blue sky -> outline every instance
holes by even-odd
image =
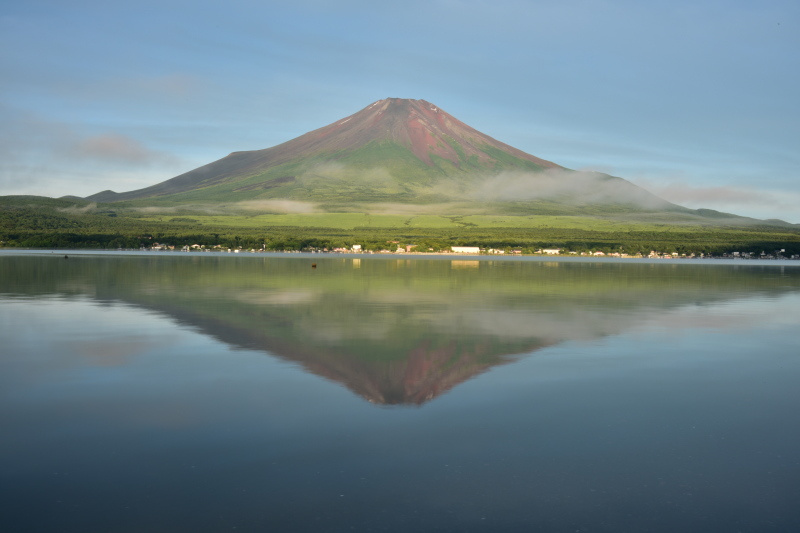
[[[87,195],[106,189],[124,191],[151,185],[236,151],[267,148],[344,117],[385,97],[424,98],[481,131],[522,150],[570,168],[601,170],[630,180],[682,205],[717,209],[750,216],[800,221],[800,1],[623,1],[411,0],[392,4],[357,0],[280,2],[231,0],[225,2],[148,0],[134,2],[6,0],[0,4],[0,194]]]

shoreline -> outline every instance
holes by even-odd
[[[75,249],[32,249],[6,248],[0,250],[0,257],[31,255],[41,256],[60,255],[71,256],[148,257],[176,257],[197,258],[201,257],[260,258],[335,259],[421,260],[438,260],[492,262],[537,262],[582,263],[652,264],[685,265],[690,264],[752,266],[781,266],[800,267],[800,260],[785,258],[780,259],[696,257],[670,258],[638,257],[578,256],[550,255],[499,255],[456,253],[353,253],[331,252],[257,252],[242,251],[238,253],[230,252],[113,250]]]

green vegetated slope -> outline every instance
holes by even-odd
[[[385,202],[424,204],[435,202],[463,200],[469,185],[480,181],[478,176],[510,170],[542,171],[541,166],[485,145],[485,152],[493,157],[487,162],[479,162],[477,157],[465,157],[458,165],[447,159],[431,155],[431,164],[424,163],[407,147],[392,141],[372,141],[361,147],[346,151],[317,154],[270,167],[264,171],[242,173],[215,180],[207,185],[200,182],[191,189],[172,192],[165,184],[157,196],[127,199],[125,195],[108,198],[122,198],[126,206],[173,206],[190,203],[237,202],[270,199],[285,199],[347,206],[354,203]]]

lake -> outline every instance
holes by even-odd
[[[431,532],[579,531],[584,532],[800,532],[800,263],[785,261],[592,261],[308,255],[158,254],[24,253],[0,252],[0,499],[5,532],[218,532],[222,531]]]

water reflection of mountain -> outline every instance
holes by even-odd
[[[516,355],[569,340],[589,340],[621,332],[645,321],[657,321],[675,309],[690,305],[701,307],[734,299],[779,294],[800,289],[798,269],[776,267],[644,264],[484,261],[471,263],[431,260],[313,258],[318,268],[311,269],[311,259],[300,258],[120,256],[104,257],[74,256],[68,261],[50,256],[0,257],[0,293],[23,296],[46,295],[80,295],[100,301],[119,301],[155,310],[236,347],[261,350],[298,363],[311,372],[343,384],[370,401],[381,404],[420,404]]]

